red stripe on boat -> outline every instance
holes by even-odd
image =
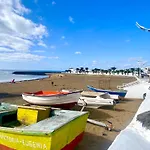
[[[83,132],[77,136],[72,142],[67,145],[62,149],[60,150],[74,150],[74,149],[77,145],[82,139],[84,134],[84,132]]]
[[[16,150],[11,148],[10,148],[1,144],[0,145],[0,150]]]
[[[55,107],[65,109],[70,109],[74,107],[77,103],[78,102],[73,102],[69,103],[65,103],[52,105],[50,106]]]
[[[84,134],[84,132],[83,132],[77,136],[72,142],[67,145],[62,149],[60,150],[74,150],[74,149],[82,139]],[[14,149],[10,148],[1,144],[0,145],[0,150],[16,150]]]

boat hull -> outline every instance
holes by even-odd
[[[70,109],[74,107],[77,103],[78,102],[73,102],[69,103],[58,104],[50,105],[53,107],[64,109]]]
[[[103,92],[108,93],[112,95],[118,95],[120,97],[125,97],[125,96],[127,92],[128,91],[123,90],[125,91],[113,91],[107,90],[99,89],[89,86],[87,86],[89,90],[91,90],[95,92]]]
[[[27,102],[31,104],[40,105],[47,105],[60,108],[67,109],[73,107],[76,103],[77,105],[77,102],[80,96],[81,96],[80,92],[74,92],[76,93],[71,93],[62,95],[50,96],[39,96],[26,94],[24,93],[22,94],[22,98]]]

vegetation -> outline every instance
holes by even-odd
[[[89,72],[89,68],[87,67],[83,68],[85,67],[79,67],[81,68],[76,68],[75,71],[77,74],[88,74],[86,73],[92,72],[94,74],[111,74],[109,75],[113,74],[117,74],[120,75],[118,74],[127,75],[132,74],[132,75],[136,74],[140,75],[140,73],[144,72],[139,68],[134,68],[122,69],[118,70],[116,67],[112,67],[108,69],[103,69],[95,68],[90,71]],[[70,68],[70,69],[64,71],[67,73],[72,73],[72,69],[74,68]]]

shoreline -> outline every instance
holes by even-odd
[[[15,83],[27,81],[31,81],[38,80],[42,80],[46,78],[50,78],[49,77],[48,75],[45,75],[45,77],[41,77],[37,78],[29,79],[15,80]],[[0,82],[0,84],[3,83],[1,84],[9,83],[13,83],[10,81],[3,81],[5,82]]]

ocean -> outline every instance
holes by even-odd
[[[19,81],[32,80],[44,78],[46,78],[49,76],[45,75],[33,75],[19,74],[13,74],[13,72],[17,71],[15,70],[0,70],[0,83],[10,82],[14,79],[16,80],[14,81]],[[51,73],[55,72],[55,73],[58,71],[49,71],[49,73]],[[30,72],[32,72],[31,70]],[[35,72],[34,70],[33,72]],[[39,70],[38,72],[40,72]],[[43,72],[42,70],[41,72]]]

